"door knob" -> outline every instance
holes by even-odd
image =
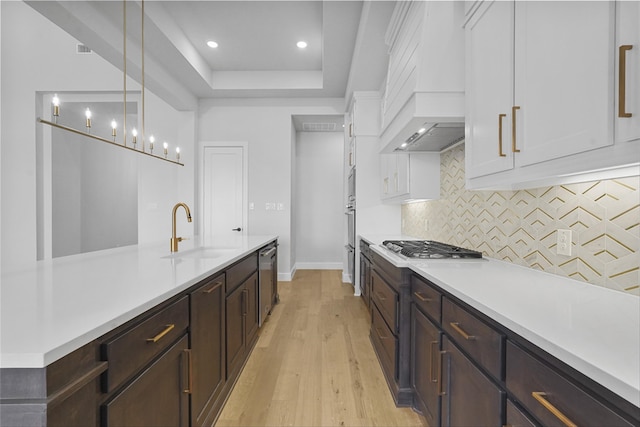
[[[238,231],[238,232],[242,230],[240,227],[238,227],[231,230],[234,231]]]

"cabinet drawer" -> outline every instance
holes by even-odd
[[[443,328],[461,348],[465,351],[478,363],[497,379],[502,380],[503,376],[502,364],[503,346],[504,340],[502,335],[469,312],[465,310],[446,297],[443,297],[442,310],[442,324]]]
[[[371,296],[393,333],[396,334],[398,329],[397,323],[398,295],[393,288],[390,287],[374,269],[372,276],[372,289]]]
[[[138,371],[171,344],[186,331],[189,323],[189,310],[188,297],[183,297],[182,299],[165,308],[146,320],[107,342],[102,344],[103,354],[109,363],[106,377],[105,392],[109,392],[113,390],[119,385]]]
[[[441,318],[441,293],[435,289],[425,281],[415,276],[411,276],[411,288],[412,298],[414,302],[421,310],[424,313],[437,323],[440,324]]]
[[[398,341],[383,319],[378,309],[375,306],[372,310],[372,315],[371,336],[384,370],[395,380],[396,376],[397,344]]]
[[[555,370],[542,363],[525,351],[516,346],[512,342],[507,342],[507,361],[506,384],[507,388],[521,403],[524,407],[544,425],[564,425],[560,418],[566,417],[566,421],[570,421],[582,427],[592,427],[603,426],[614,427],[618,426],[631,427],[632,425],[591,396],[582,388],[574,384],[562,376]]]
[[[258,263],[258,257],[256,253],[254,253],[231,267],[226,272],[226,293],[228,294],[231,292],[247,279],[253,272],[257,271]]]

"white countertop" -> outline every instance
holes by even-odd
[[[378,245],[387,237],[369,236],[363,238],[371,244],[372,249],[398,267],[407,267],[415,272],[577,370],[640,408],[640,297],[489,258],[470,260],[408,260],[385,249]]]
[[[213,274],[277,238],[277,236],[248,236],[244,235],[223,242],[197,239],[182,241],[178,253],[171,254],[168,240],[152,245],[136,245],[35,262],[31,269],[2,275],[0,295],[0,368],[42,368],[119,326]]]

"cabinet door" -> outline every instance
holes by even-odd
[[[614,72],[614,3],[603,1],[555,1],[551,2],[515,2],[515,84],[514,105],[521,107],[515,113],[517,149],[521,151],[515,155],[516,167],[529,165],[606,146],[613,144],[612,95]]]
[[[429,426],[440,426],[440,404],[438,368],[440,361],[440,343],[442,334],[414,304],[412,308],[411,349],[412,370],[411,368],[412,384],[414,391],[414,403],[426,419]]]
[[[467,131],[465,144],[466,156],[466,174],[468,178],[483,176],[513,168],[513,153],[511,149],[511,110],[513,99],[513,18],[514,4],[510,1],[490,1],[482,5],[466,28],[466,56],[467,60],[466,85],[466,117]]]
[[[245,288],[242,284],[226,297],[225,311],[226,317],[226,375],[228,379],[231,375],[242,363],[246,348],[245,329]]]
[[[205,420],[212,405],[220,394],[225,381],[224,346],[224,309],[225,299],[224,274],[208,282],[190,294],[191,313],[190,328],[190,339],[192,351],[192,367],[193,371],[191,405],[192,420],[193,426],[200,426]]]
[[[97,377],[77,390],[68,398],[58,405],[54,406],[50,404],[47,409],[47,421],[46,425],[49,427],[86,427],[99,426],[98,398],[100,394],[100,378]]]
[[[459,427],[494,426],[503,426],[502,408],[505,394],[481,372],[451,341],[444,336],[443,340],[444,360],[443,367],[446,371],[442,409],[442,425]]]
[[[249,343],[253,342],[257,334],[258,328],[258,316],[259,312],[258,295],[258,274],[257,272],[251,275],[245,283],[245,302],[246,342]]]
[[[185,350],[188,350],[188,339],[185,335],[119,393],[103,405],[102,409],[103,421],[103,426],[126,426],[131,427],[162,426],[187,426],[189,422],[189,381],[190,373],[185,373],[188,364]]]
[[[511,400],[507,400],[507,421],[507,425],[513,427],[537,427],[519,408],[517,408]]]
[[[640,3],[636,1],[618,1],[616,5],[617,20],[616,25],[616,79],[616,143],[640,140],[640,77],[640,29]]]

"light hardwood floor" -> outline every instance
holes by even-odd
[[[218,420],[218,426],[426,426],[424,419],[409,408],[396,408],[369,338],[369,322],[366,307],[359,297],[353,296],[353,286],[341,283],[341,272],[333,270],[302,270],[297,272],[292,282],[279,282],[280,303],[276,306],[261,330],[259,339]]]

